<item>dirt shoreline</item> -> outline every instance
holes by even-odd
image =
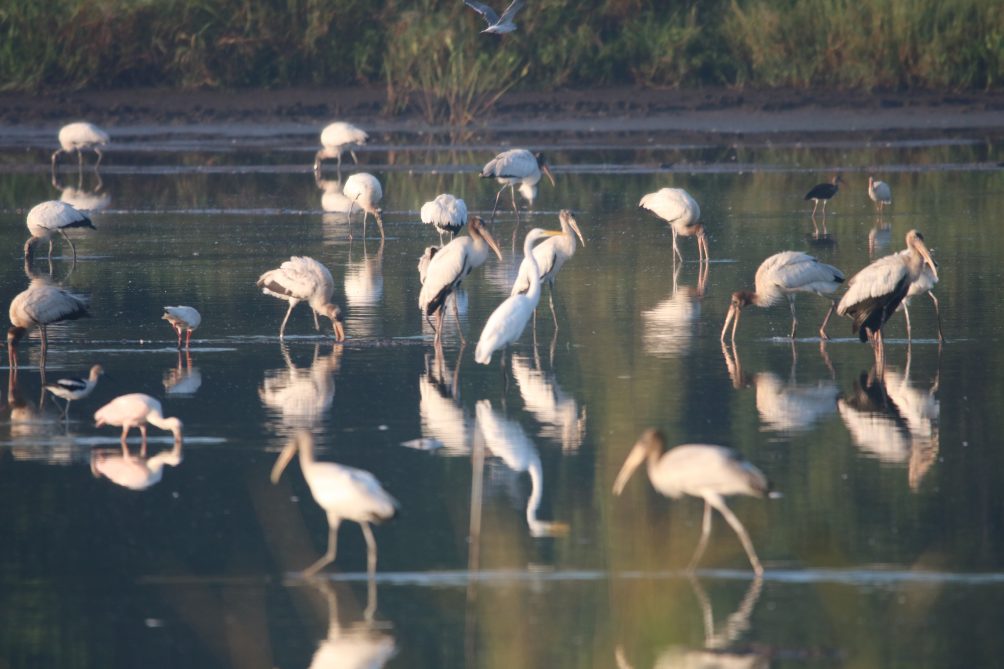
[[[501,131],[576,131],[667,130],[738,133],[871,131],[904,129],[953,130],[1004,129],[1004,92],[849,93],[827,90],[803,91],[799,90],[739,91],[717,87],[695,90],[658,90],[627,87],[598,89],[518,92],[507,94],[477,128]],[[82,118],[113,126],[148,124],[181,125],[212,123],[324,123],[335,118],[364,123],[375,129],[426,129],[430,128],[416,112],[391,117],[384,114],[385,91],[381,87],[357,88],[296,88],[277,90],[197,91],[138,89],[40,94],[0,94],[0,127],[42,127]]]

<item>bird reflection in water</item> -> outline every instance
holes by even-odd
[[[763,578],[757,575],[748,587],[737,609],[725,619],[725,623],[716,630],[710,597],[697,579],[692,576],[688,580],[700,607],[704,628],[704,640],[702,649],[670,647],[660,652],[653,666],[658,669],[668,669],[672,667],[718,669],[766,669],[769,665],[769,658],[762,654],[737,644],[740,638],[750,631],[750,619],[762,592]],[[619,644],[615,651],[616,666],[620,669],[634,669],[623,646]]]
[[[182,439],[175,439],[171,449],[159,452],[151,457],[147,457],[147,445],[144,439],[138,455],[131,453],[126,443],[122,441],[120,449],[112,449],[94,448],[91,454],[91,472],[97,478],[104,477],[115,484],[131,490],[140,491],[148,489],[162,480],[164,468],[168,466],[173,467],[180,465],[183,459]]]
[[[493,409],[490,400],[479,400],[476,406],[477,431],[483,440],[484,445],[491,453],[502,461],[508,469],[517,474],[527,471],[531,481],[531,490],[526,507],[526,518],[531,535],[535,537],[554,537],[567,535],[570,527],[565,523],[538,520],[538,513],[544,491],[543,468],[539,453],[536,447],[528,437],[519,423],[508,419]]]
[[[344,271],[344,290],[348,307],[347,311],[351,315],[349,329],[358,336],[376,336],[379,321],[377,315],[383,299],[384,283],[382,266],[384,247],[382,238],[374,256],[368,253],[366,238],[362,239],[362,259],[353,259],[351,241],[349,245],[348,255]]]
[[[323,237],[325,244],[342,243],[346,235],[352,214],[361,211],[360,207],[350,198],[344,194],[342,180],[322,179],[315,171],[315,183],[322,192],[321,201],[321,209],[325,212],[322,217],[322,222],[324,226]]]
[[[857,447],[882,462],[892,464],[906,464],[908,468],[908,484],[914,492],[918,490],[923,479],[938,458],[940,447],[940,402],[936,396],[940,382],[937,373],[930,388],[925,390],[910,383],[911,352],[908,346],[906,364],[901,374],[891,369],[886,370],[884,376],[878,376],[874,367],[869,373],[862,372],[852,395],[838,399],[838,410]]]
[[[367,606],[361,620],[346,625],[339,620],[339,591],[346,592],[348,588],[320,578],[310,578],[307,582],[323,596],[326,602],[328,621],[326,636],[319,643],[309,665],[310,669],[377,669],[384,666],[397,652],[395,638],[386,632],[390,628],[389,624],[374,623],[376,607],[376,582],[371,579],[368,584],[367,595]]]
[[[880,215],[875,220],[873,227],[869,230],[868,239],[869,260],[874,261],[878,252],[883,250],[889,247],[891,240],[891,225],[885,222]]]
[[[446,362],[442,345],[438,343],[434,348],[434,356],[431,361],[428,352],[425,357],[425,368],[418,380],[420,399],[419,410],[423,442],[422,447],[428,450],[435,449],[448,456],[467,456],[470,452],[469,438],[474,423],[459,402],[459,370],[465,346],[460,346],[452,373]],[[408,446],[417,445],[408,441]]]
[[[177,362],[176,366],[165,371],[163,378],[163,384],[166,394],[175,397],[185,397],[192,396],[200,389],[202,382],[202,377],[199,368],[193,366],[190,351],[187,349],[179,350],[177,354]]]
[[[93,189],[85,189],[84,184],[84,178],[83,173],[78,173],[77,186],[63,185],[55,172],[52,176],[52,184],[55,189],[60,191],[60,200],[80,211],[92,213],[103,211],[111,205],[111,196],[108,192],[103,190],[104,185],[100,173],[95,169],[96,182]]]
[[[334,463],[317,461],[314,456],[314,438],[307,430],[297,430],[278,457],[271,473],[271,480],[274,485],[278,482],[285,468],[295,455],[299,455],[300,467],[315,502],[325,511],[329,528],[328,547],[325,554],[303,572],[305,576],[311,576],[335,560],[337,549],[337,533],[342,520],[349,520],[359,524],[367,545],[367,570],[370,578],[374,578],[377,561],[377,545],[370,526],[392,519],[397,513],[398,502],[385,491],[374,476],[366,471]]]
[[[673,276],[673,288],[670,296],[652,308],[642,312],[644,328],[643,333],[643,345],[645,352],[656,357],[673,358],[685,355],[691,346],[694,333],[693,325],[700,317],[702,302],[709,270],[709,263],[700,263],[696,287],[678,285],[678,280],[683,264],[674,263]]]
[[[797,356],[793,342],[791,368],[787,381],[782,380],[780,376],[771,372],[759,372],[754,375],[748,375],[743,372],[738,346],[731,354],[726,344],[722,344],[722,353],[734,388],[739,389],[754,386],[756,390],[756,404],[763,430],[791,434],[808,431],[817,423],[837,411],[837,401],[839,389],[832,377],[833,371],[824,342],[820,342],[820,350],[825,365],[830,371],[830,378],[825,378],[811,384],[799,384],[796,379]]]
[[[53,464],[66,464],[73,460],[74,445],[72,439],[60,440],[64,429],[60,414],[46,407],[44,388],[37,403],[27,398],[22,391],[18,383],[18,368],[11,366],[8,371],[8,379],[6,403],[0,404],[0,415],[7,413],[9,418],[11,445],[11,451],[16,459],[41,460]]]
[[[281,344],[280,349],[287,368],[267,371],[259,389],[259,397],[268,410],[273,429],[283,435],[297,429],[310,429],[316,427],[330,411],[335,393],[334,374],[339,371],[343,347],[335,343],[330,354],[320,356],[320,344],[315,344],[312,363],[308,369],[295,366],[286,344]]]
[[[538,363],[536,368],[531,367],[529,359],[524,356],[513,355],[511,359],[512,365],[512,373],[526,408],[541,425],[539,436],[560,444],[564,452],[577,452],[583,443],[586,430],[586,406],[580,407],[575,398],[565,392],[558,384],[554,373],[541,370]]]

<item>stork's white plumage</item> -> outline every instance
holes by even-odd
[[[434,325],[436,343],[441,338],[445,304],[448,296],[456,289],[470,272],[484,264],[488,257],[489,251],[494,252],[498,259],[503,259],[497,243],[480,218],[474,215],[469,222],[467,236],[459,237],[434,252],[427,263],[420,262],[419,266],[421,279],[424,264],[424,279],[418,302],[423,315],[431,323],[431,317],[438,314],[438,325]],[[459,314],[456,313],[459,328]],[[462,330],[459,335],[464,340]],[[427,248],[427,253],[433,253]]]
[[[322,160],[336,158],[339,171],[341,164],[341,156],[344,151],[349,151],[354,163],[358,164],[358,160],[353,148],[366,144],[369,135],[361,129],[350,123],[344,122],[333,122],[325,127],[321,132],[320,139],[323,148],[318,151],[315,157],[314,168],[315,173],[320,171]]]
[[[938,299],[933,292],[933,288],[938,284],[939,278],[926,263],[922,267],[921,272],[917,279],[912,282],[906,296],[899,306],[903,310],[906,323],[907,335],[908,340],[912,340],[912,332],[909,311],[909,302],[913,297],[927,293],[934,304],[937,319],[938,337],[939,343],[944,341],[940,316],[940,307]],[[911,250],[903,249],[900,254],[909,254]]]
[[[334,375],[340,367],[341,347],[335,347],[330,355],[320,356],[318,345],[314,352],[314,358],[309,368],[297,367],[286,349],[281,350],[287,368],[267,371],[258,392],[260,400],[274,419],[273,432],[290,433],[298,429],[314,429],[330,412],[335,393]]]
[[[178,339],[178,348],[182,348],[182,331],[186,331],[185,348],[189,348],[191,333],[200,326],[202,318],[200,314],[195,308],[188,306],[165,306],[164,311],[163,320],[167,320],[176,332]]]
[[[682,255],[678,249],[677,236],[696,236],[698,245],[699,261],[707,262],[709,258],[705,227],[700,223],[701,211],[696,200],[686,191],[680,188],[663,188],[656,192],[644,195],[639,202],[639,207],[649,210],[670,225],[673,235],[673,254],[682,261]]]
[[[133,393],[117,397],[96,411],[94,417],[97,427],[109,425],[122,427],[121,441],[124,448],[128,433],[134,427],[139,428],[142,436],[142,443],[145,448],[147,438],[147,423],[173,434],[175,445],[181,445],[183,437],[183,425],[180,419],[173,417],[164,417],[161,403],[151,396],[141,393]]]
[[[421,207],[420,216],[423,223],[433,225],[439,233],[441,245],[443,242],[443,232],[449,232],[452,240],[467,222],[468,218],[468,211],[465,201],[450,194],[440,194],[434,200],[427,202]]]
[[[53,395],[66,401],[64,415],[68,416],[68,410],[71,402],[85,398],[90,395],[97,383],[99,378],[103,373],[102,365],[93,365],[87,378],[61,378],[52,383],[47,384],[43,387]]]
[[[338,528],[343,519],[359,523],[366,540],[368,549],[368,571],[372,575],[376,570],[377,549],[370,525],[392,519],[397,514],[398,502],[384,490],[377,479],[370,472],[329,462],[318,462],[314,456],[314,440],[309,432],[300,429],[281,452],[272,470],[271,481],[276,483],[293,456],[298,453],[302,472],[316,503],[326,512],[329,529],[328,549],[325,555],[304,571],[305,575],[312,575],[335,560]]]
[[[531,480],[531,492],[528,498],[525,513],[531,535],[535,537],[547,537],[562,536],[568,533],[568,525],[564,523],[539,520],[537,516],[543,495],[543,468],[538,450],[518,422],[506,418],[500,413],[494,410],[489,400],[479,400],[476,405],[476,426],[483,439],[486,447],[495,456],[501,458],[507,467],[516,473],[527,472]]]
[[[799,292],[814,293],[824,298],[835,292],[844,280],[844,274],[838,269],[802,252],[786,251],[770,256],[762,262],[755,276],[755,292],[741,291],[733,293],[730,306],[721,334],[723,342],[730,322],[734,322],[731,336],[733,342],[743,306],[752,304],[759,307],[770,307],[787,297],[792,315],[792,326],[790,336],[794,340],[797,328],[797,318],[795,310],[795,295]],[[831,305],[819,329],[820,338],[827,339],[825,329],[834,308],[834,301],[830,299]]]
[[[9,317],[12,324],[7,335],[9,355],[12,367],[16,367],[17,363],[15,349],[18,342],[32,327],[38,327],[40,332],[41,346],[40,365],[44,370],[47,350],[47,326],[61,321],[74,320],[88,316],[87,305],[82,298],[52,284],[48,279],[40,277],[33,280],[27,289],[14,297],[9,308]]]
[[[29,212],[26,218],[26,224],[31,235],[25,243],[24,250],[26,261],[30,263],[33,255],[33,248],[35,243],[41,241],[49,241],[49,247],[48,257],[51,261],[53,247],[52,236],[59,233],[70,245],[74,261],[76,258],[75,247],[65,231],[67,229],[81,227],[96,229],[89,218],[69,204],[60,201],[50,200],[34,206]]]
[[[363,233],[365,237],[365,228],[368,215],[372,214],[377,222],[382,240],[384,236],[382,217],[382,211],[378,206],[382,198],[382,188],[378,179],[370,173],[358,173],[352,175],[346,180],[343,190],[344,195],[364,211]]]
[[[317,319],[318,313],[331,319],[336,340],[341,342],[344,338],[343,319],[340,307],[330,302],[335,288],[331,272],[324,265],[309,257],[293,256],[278,268],[262,274],[257,281],[257,286],[266,294],[288,301],[289,306],[280,328],[279,338],[284,339],[284,330],[290,314],[294,307],[301,302],[307,302],[314,315],[315,329],[321,330]]]
[[[555,441],[560,444],[563,452],[577,452],[582,444],[586,431],[586,407],[580,405],[576,398],[563,390],[558,383],[554,373],[532,368],[529,359],[522,356],[513,355],[511,359],[513,375],[522,398],[525,410],[533,415],[540,427],[539,436]]]
[[[882,181],[876,180],[873,177],[869,176],[868,196],[875,204],[881,214],[885,206],[892,203],[891,189],[887,183]]]
[[[109,141],[109,136],[106,131],[93,124],[86,122],[75,122],[63,126],[58,133],[60,148],[52,154],[51,160],[53,172],[55,171],[56,163],[59,154],[64,153],[76,152],[78,156],[78,166],[82,169],[83,161],[82,150],[93,150],[98,158],[95,164],[95,169],[101,161],[103,155],[99,147],[106,145]]]
[[[422,435],[437,447],[441,447],[444,454],[466,456],[470,454],[469,436],[471,432],[472,422],[465,411],[457,402],[459,377],[459,359],[453,371],[448,368],[444,360],[442,346],[436,346],[431,364],[426,353],[426,368],[419,378],[418,383],[420,400],[419,407]]]
[[[665,451],[665,437],[660,431],[650,428],[644,432],[634,446],[617,476],[613,488],[614,494],[619,496],[633,473],[645,461],[649,478],[656,491],[668,497],[677,498],[687,495],[704,499],[705,507],[701,538],[688,570],[695,566],[704,552],[711,529],[711,508],[717,509],[738,535],[755,572],[761,574],[763,569],[747,533],[742,524],[725,503],[724,498],[731,495],[766,496],[777,497],[779,493],[772,493],[770,484],[762,472],[736,451],[722,446],[701,444],[685,444]]]
[[[546,175],[553,186],[555,185],[554,177],[544,156],[540,153],[535,154],[525,149],[512,149],[499,154],[485,165],[479,175],[483,178],[495,178],[502,186],[497,194],[491,217],[493,221],[501,194],[507,186],[511,189],[513,207],[518,227],[519,221],[519,212],[515,197],[515,189],[517,185],[534,186],[539,182],[542,173]]]
[[[560,232],[534,228],[526,236],[524,243],[524,262],[529,264],[528,271],[530,286],[526,293],[511,295],[495,309],[484,326],[475,351],[475,361],[481,364],[489,364],[493,353],[498,350],[504,348],[518,340],[535,309],[539,301],[541,289],[539,269],[533,255],[533,248],[538,240],[562,234]]]
[[[559,212],[559,219],[562,230],[560,235],[544,240],[533,249],[533,256],[538,268],[541,282],[549,285],[549,301],[553,320],[557,329],[557,322],[553,297],[556,276],[563,266],[575,253],[577,247],[576,238],[585,246],[584,240],[576,220],[571,211],[564,209]],[[511,295],[528,292],[530,284],[529,273],[531,268],[524,258],[517,278],[512,287]]]
[[[884,370],[884,350],[882,334],[882,327],[897,309],[910,290],[911,284],[920,279],[926,263],[935,280],[938,276],[935,264],[921,234],[913,229],[906,234],[906,252],[893,254],[877,260],[867,266],[850,279],[848,289],[837,306],[837,314],[852,317],[852,331],[858,334],[863,343],[873,336],[876,346],[876,361],[880,377]]]

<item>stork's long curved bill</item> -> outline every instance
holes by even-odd
[[[647,452],[645,445],[641,442],[637,442],[631,451],[616,478],[613,487],[613,494],[619,496],[636,469],[644,462]]]
[[[280,454],[273,467],[271,474],[271,481],[274,485],[278,482],[284,470],[298,450],[296,441],[290,441],[283,449]]]
[[[502,256],[499,245],[487,228],[482,227],[480,231],[484,239],[500,261],[502,260]]]
[[[930,268],[934,276],[935,280],[939,280],[937,266],[932,257],[926,245],[923,240],[918,239],[915,244],[918,251],[922,256]]]
[[[541,166],[541,171],[546,175],[552,186],[552,187],[556,186],[555,178],[548,165],[545,164]]]
[[[569,225],[575,233],[583,247],[587,246],[586,245],[583,236],[575,218],[569,213],[563,211],[562,214],[567,217],[567,221]]]

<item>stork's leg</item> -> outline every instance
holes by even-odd
[[[123,452],[123,455],[128,455],[127,437],[131,427],[123,426],[123,428],[120,440]]]
[[[672,239],[673,243],[674,263],[677,257],[681,262],[683,261],[682,256],[678,248],[677,235],[675,228],[673,228],[673,234]]]
[[[551,312],[555,330],[556,333],[559,329],[554,302],[554,287],[552,282],[549,288],[549,304]]]
[[[94,150],[97,155],[97,160],[94,166],[94,170],[97,171],[97,169],[103,157],[103,154],[99,148],[95,148]]]
[[[282,322],[280,328],[280,332],[279,334],[280,340],[284,340],[284,330],[291,312],[298,303],[297,301],[290,301],[290,305]]]
[[[186,332],[185,349],[189,351],[190,345],[190,339],[192,334],[192,330],[188,329]]]
[[[504,191],[508,184],[504,184],[497,193],[497,194],[490,220],[490,222],[494,222],[500,197],[502,192]]]
[[[516,224],[517,228],[519,227],[520,217],[519,210],[515,195],[515,186],[510,184],[511,197],[514,211],[516,219]]]
[[[835,309],[836,304],[835,300],[831,300],[831,305],[820,327],[819,332],[821,340],[825,341],[829,339],[828,335],[826,333],[826,328],[828,321]]]
[[[141,455],[146,456],[147,436],[147,426],[145,423],[138,426],[141,433]]]
[[[794,340],[796,335],[797,327],[797,319],[795,307],[795,301],[793,295],[789,294],[788,299],[790,307],[792,318],[792,326],[790,335],[790,339]]]
[[[440,245],[441,249],[444,245],[443,238],[443,233],[442,229],[437,228],[439,235],[440,243]],[[453,239],[452,232],[451,234],[451,240]]]
[[[711,506],[707,500],[705,500],[703,520],[702,523],[702,533],[695,551],[691,559],[686,568],[687,571],[693,571],[701,558],[706,548],[710,535],[712,523],[712,510]]]
[[[437,312],[437,326],[434,326],[436,334],[435,333],[434,343],[438,345],[440,343],[445,319],[442,305]]]
[[[933,293],[933,291],[928,291],[928,295],[929,295],[934,304],[936,313],[938,329],[938,335],[939,343],[944,343],[944,339],[942,331],[942,327],[940,315],[940,308],[939,303],[936,297]]]
[[[377,562],[377,545],[370,526],[366,521],[360,524],[367,546],[367,573],[372,578],[375,574]]]
[[[82,151],[78,148],[76,151],[78,158],[78,171],[82,171],[83,164]]]
[[[340,524],[340,520],[333,523],[329,520],[329,530],[328,545],[326,553],[322,556],[303,572],[304,577],[311,577],[324,567],[335,560],[337,547],[337,532]]]
[[[814,206],[811,215],[813,219],[814,225],[815,223],[815,215],[818,207],[819,201],[818,199],[814,199]]]
[[[51,264],[53,249],[53,241],[51,237],[49,239],[49,244],[48,259]]]
[[[355,164],[358,164],[358,159],[353,149],[349,149],[350,154]]]
[[[53,185],[58,188],[55,182],[56,180],[56,167],[58,156],[63,152],[61,148],[52,153],[51,160],[51,171],[52,175]]]
[[[369,212],[364,209],[364,217],[362,231],[362,236],[365,241],[366,235],[366,225],[368,217]]]
[[[316,311],[312,308],[311,311],[312,312],[315,325],[315,330],[320,331],[318,316]]]
[[[41,343],[41,348],[40,363],[41,373],[44,374],[46,365],[47,349],[47,329],[45,324],[40,325]]]
[[[466,345],[466,340],[463,334],[462,327],[459,314],[459,309],[456,298],[456,294],[454,292],[452,301],[453,303],[453,311],[457,325],[458,333],[461,339],[462,345]]]
[[[377,222],[380,233],[381,240],[383,241],[385,237],[384,236],[384,230],[383,226],[382,217],[380,213],[375,213],[375,218]],[[364,239],[365,241],[365,236]]]
[[[759,575],[763,573],[763,568],[754,549],[752,542],[741,522],[727,506],[721,498],[714,498],[706,499],[719,511],[734,530],[740,539],[755,573]]]
[[[904,314],[907,334],[908,342],[912,342],[912,333],[911,324],[908,307],[907,301],[904,299],[901,303],[903,307]]]

